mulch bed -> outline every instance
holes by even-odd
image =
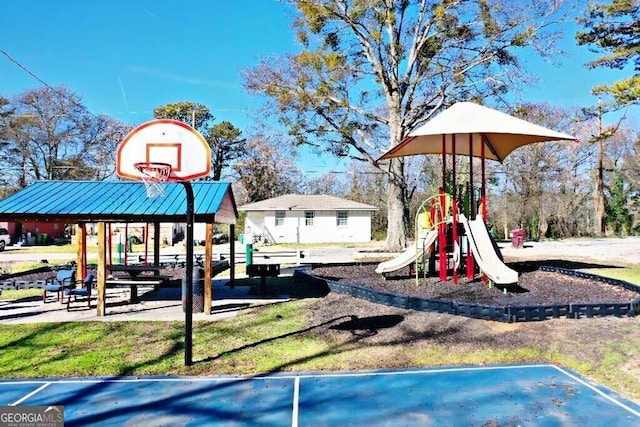
[[[496,286],[490,287],[479,278],[470,280],[461,274],[457,285],[450,281],[442,282],[436,277],[420,278],[417,286],[415,276],[410,275],[409,268],[399,270],[385,280],[380,274],[375,273],[376,264],[356,264],[352,265],[335,265],[318,267],[311,270],[312,275],[340,282],[390,293],[420,297],[426,299],[505,306],[544,305],[578,303],[627,303],[639,297],[640,293],[621,287],[586,278],[573,277],[561,273],[536,270],[520,272],[518,284],[505,287]]]

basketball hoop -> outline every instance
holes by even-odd
[[[169,163],[149,162],[139,162],[134,164],[134,167],[140,172],[140,176],[146,187],[147,197],[152,198],[163,196],[166,182],[171,174],[172,167]]]

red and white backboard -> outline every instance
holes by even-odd
[[[187,124],[179,121],[168,119],[157,119],[142,124],[129,133],[118,146],[116,160],[116,173],[121,177],[136,180],[142,180],[141,172],[134,166],[138,163],[163,163],[171,165],[171,172],[168,181],[187,181],[209,175],[211,168],[211,153],[209,145],[199,132]]]

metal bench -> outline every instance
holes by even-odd
[[[261,292],[262,296],[266,296],[266,277],[275,277],[279,276],[280,272],[280,264],[251,264],[246,266],[246,272],[249,277],[261,277]]]

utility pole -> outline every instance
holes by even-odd
[[[597,167],[597,173],[595,191],[595,203],[596,213],[594,222],[596,235],[603,237],[606,235],[605,215],[606,217],[605,205],[603,168],[604,154],[603,142],[604,138],[602,127],[602,104],[600,99],[598,99],[598,144]]]

